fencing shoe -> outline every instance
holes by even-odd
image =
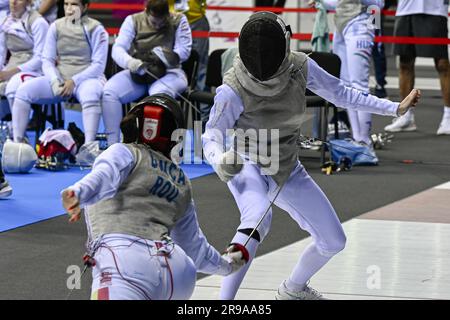
[[[302,291],[291,291],[286,287],[285,282],[284,280],[283,282],[278,289],[277,294],[276,292],[275,299],[278,300],[326,300],[319,292],[312,288],[307,285],[305,287]]]
[[[0,199],[6,198],[9,197],[12,193],[12,189],[8,182],[5,180],[2,181],[4,182],[0,182]]]
[[[409,132],[416,131],[417,127],[415,123],[414,116],[403,115],[403,116],[394,119],[392,124],[388,125],[383,129],[387,132]]]
[[[446,117],[444,116],[441,122],[437,132],[437,135],[450,135],[450,117]]]

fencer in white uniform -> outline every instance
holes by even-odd
[[[89,252],[95,263],[93,270],[92,299],[172,300],[189,299],[195,287],[196,273],[227,275],[244,265],[248,255],[244,247],[231,244],[223,256],[209,244],[199,227],[189,179],[178,165],[170,159],[175,142],[171,141],[172,131],[185,127],[183,113],[177,101],[166,95],[154,95],[137,104],[121,122],[121,127],[124,137],[124,143],[116,143],[97,157],[91,172],[82,179],[62,192],[63,203],[73,221],[78,221],[83,207],[89,234]]]
[[[368,12],[369,6],[376,6],[381,10],[384,6],[384,0],[321,0],[327,9],[336,11],[334,18],[336,28],[333,41],[333,53],[337,54],[341,60],[341,70],[340,79],[350,86],[367,93],[369,92],[370,67],[372,58],[372,48],[374,43],[375,29],[376,25],[372,23],[371,16]],[[372,117],[371,113],[363,110],[347,109],[352,130],[353,139],[357,142],[362,143],[370,147],[367,152],[376,157],[372,144],[371,135]]]
[[[72,97],[76,98],[81,105],[84,131],[86,144],[95,141],[101,115],[101,98],[104,84],[106,80],[104,74],[108,51],[108,35],[102,23],[87,16],[87,11],[89,0],[65,0],[64,8],[65,12],[65,17],[56,20],[49,28],[43,52],[43,70],[44,76],[36,78],[21,84],[17,90],[12,112],[13,119],[13,131],[14,141],[19,142],[23,140],[29,117],[31,103],[54,103],[68,100]]]
[[[165,93],[173,97],[183,92],[187,87],[187,78],[180,64],[188,59],[191,51],[192,41],[191,31],[186,17],[179,13],[169,13],[169,6],[166,0],[148,0],[144,11],[127,17],[120,28],[119,34],[112,48],[112,58],[124,70],[113,76],[105,85],[103,97],[103,116],[109,145],[118,142],[120,138],[119,124],[122,117],[122,104],[131,102],[147,94]],[[159,77],[158,81],[145,73],[146,65],[151,65],[150,70]]]
[[[269,231],[272,215],[271,208],[258,228],[252,232],[279,191],[274,204],[288,212],[300,227],[311,234],[313,241],[303,252],[290,276],[280,285],[276,299],[320,299],[321,295],[307,285],[309,279],[335,255],[345,247],[346,239],[342,226],[329,200],[308,174],[299,161],[297,143],[306,108],[305,92],[306,88],[334,104],[348,109],[392,116],[403,114],[420,99],[420,91],[415,90],[400,104],[372,96],[363,91],[347,86],[345,82],[330,75],[303,53],[290,51],[290,30],[278,16],[269,12],[254,13],[243,26],[239,38],[239,54],[234,60],[233,67],[225,74],[223,85],[218,88],[211,114],[203,138],[204,153],[220,178],[225,181],[234,197],[241,214],[241,222],[232,243],[244,244],[251,234],[247,247],[250,254],[250,261],[242,270],[223,279],[220,295],[221,299],[233,299],[259,245]],[[233,130],[237,142],[226,152],[227,130]],[[265,149],[273,149],[270,156],[261,151]],[[264,128],[270,132],[260,134]],[[238,163],[243,159],[243,165]]]
[[[0,120],[6,115],[10,113],[10,108],[13,104],[15,93],[20,84],[34,77],[41,75],[42,57],[42,53],[48,28],[48,25],[44,18],[36,11],[29,8],[31,0],[11,0],[11,12],[1,21],[0,28],[0,65],[3,66],[0,72],[0,96],[8,98],[0,101]],[[10,59],[6,60],[8,50],[10,53]]]

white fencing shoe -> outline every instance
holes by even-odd
[[[388,125],[383,129],[387,132],[409,132],[416,131],[417,127],[415,123],[414,116],[409,116],[405,115],[394,119],[392,124]]]
[[[445,117],[445,115],[441,122],[437,132],[437,135],[450,135],[450,117]]]
[[[312,288],[307,285],[305,287],[302,291],[291,291],[286,287],[285,282],[284,280],[283,282],[278,289],[277,294],[276,292],[275,299],[278,300],[326,300],[319,292]]]
[[[5,180],[2,182],[0,182],[0,199],[6,198],[10,196],[12,193],[12,189],[8,182]]]

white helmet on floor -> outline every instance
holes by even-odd
[[[33,167],[37,160],[37,155],[33,148],[29,144],[25,143],[17,143],[7,139],[3,147],[2,156],[2,166],[5,172],[10,173],[26,173],[30,171]]]

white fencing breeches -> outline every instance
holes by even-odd
[[[100,241],[100,246],[95,253],[94,258],[97,264],[93,267],[92,274],[93,278],[91,300],[185,300],[190,298],[194,290],[196,278],[196,268],[192,261],[179,246],[172,244],[165,247],[170,253],[166,256],[157,255],[156,242],[128,235],[118,234],[107,234]]]

